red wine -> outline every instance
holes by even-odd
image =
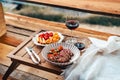
[[[66,20],[66,26],[69,27],[67,28],[72,30],[75,29],[79,26],[79,21],[75,20],[68,20],[67,22]]]
[[[83,50],[85,48],[85,44],[77,42],[78,43],[73,44],[80,50]]]

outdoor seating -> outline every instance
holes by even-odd
[[[65,23],[56,22],[39,19],[29,17],[16,14],[8,13],[4,13],[3,8],[1,2],[0,5],[0,63],[5,65],[9,67],[8,68],[5,72],[2,78],[3,80],[7,80],[8,78],[15,69],[22,70],[32,74],[35,74],[39,76],[41,73],[41,77],[42,77],[49,80],[64,80],[63,76],[60,75],[66,67],[60,67],[53,65],[48,62],[42,57],[41,52],[44,47],[45,46],[39,46],[35,44],[34,45],[33,39],[38,33],[48,31],[53,31],[59,32],[64,36],[64,40],[61,42],[65,42],[68,38],[70,38],[71,36],[76,38],[79,42],[83,40],[84,40],[85,48],[86,50],[91,44],[91,42],[88,37],[92,37],[104,40],[106,40],[111,36],[119,36],[120,38],[120,34],[115,34],[97,31],[96,30],[92,30],[80,27],[79,27],[72,31],[72,34],[70,34],[70,32],[66,26],[65,27]],[[113,16],[117,16],[117,18],[120,14],[120,10],[117,9],[120,7],[116,6],[117,11],[114,10],[116,9],[109,9],[112,7],[109,5],[108,7],[102,6],[102,7],[106,9],[101,9],[97,7],[96,3],[99,4],[97,3],[103,4],[101,2],[93,1],[93,4],[87,4],[90,2],[84,1],[80,1],[79,3],[84,5],[80,5],[80,6],[76,4],[76,6],[71,4],[72,3],[68,1],[70,0],[67,0],[69,4],[61,2],[61,3],[54,1],[47,2],[43,0],[44,1],[34,0],[23,0],[19,2],[25,2],[39,4],[55,7],[59,7],[62,8],[75,10],[80,11],[88,12],[98,14]],[[37,54],[40,57],[41,61],[39,64],[35,64],[26,52],[25,47],[28,47],[31,46]],[[84,52],[85,50],[80,50],[81,54],[80,57]],[[31,71],[27,71],[28,67],[32,68]],[[118,3],[113,3],[114,6],[114,4],[118,5]],[[109,4],[106,0],[105,2],[107,4]],[[50,75],[47,74],[52,74],[52,78]],[[80,0],[76,0],[74,3],[78,1]],[[28,66],[24,68],[23,70],[23,68],[24,66]],[[94,5],[93,7],[90,5]],[[22,65],[23,67],[21,67],[21,63]],[[34,73],[34,69],[36,70]],[[37,72],[38,69],[38,74]],[[20,0],[16,0],[18,1]],[[2,57],[3,55],[3,59]]]

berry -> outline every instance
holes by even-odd
[[[51,33],[50,31],[49,36],[52,37],[53,35],[52,31]]]

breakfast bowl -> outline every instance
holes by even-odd
[[[40,46],[46,46],[53,43],[59,43],[63,41],[64,37],[60,32],[48,31],[44,31],[46,32],[41,32],[35,35],[36,36],[32,38],[34,39],[32,39],[35,45]]]
[[[44,47],[41,52],[43,58],[50,63],[54,65],[61,66],[65,66],[69,65],[73,63],[80,57],[80,53],[79,49],[75,46],[71,44],[65,43],[52,43],[54,44],[49,44],[49,45]]]

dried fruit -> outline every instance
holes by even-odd
[[[57,32],[45,32],[47,33],[43,33],[38,36],[37,41],[39,43],[44,44],[48,44],[59,41],[60,37]]]

